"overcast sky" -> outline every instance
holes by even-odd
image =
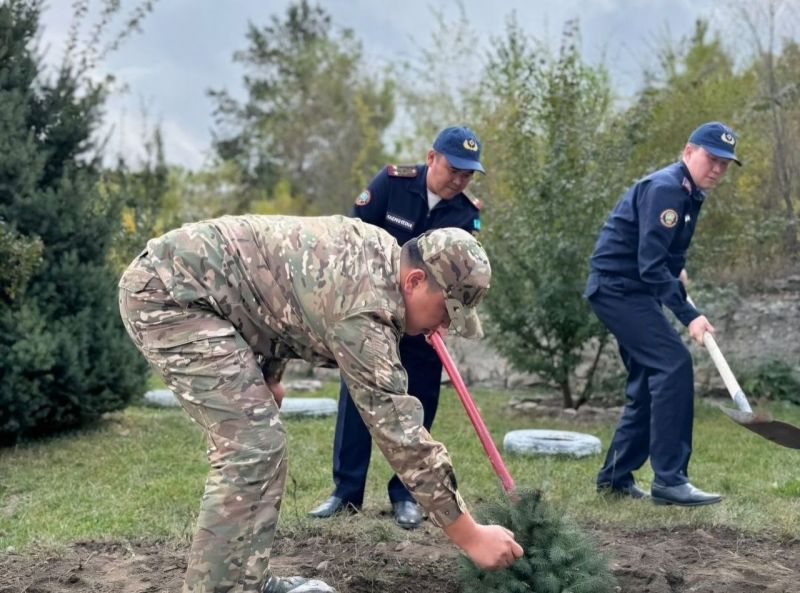
[[[212,105],[206,94],[207,89],[224,89],[241,98],[241,69],[231,61],[233,52],[244,47],[248,20],[260,26],[268,23],[272,15],[284,15],[289,0],[160,0],[144,23],[142,32],[129,39],[102,67],[128,88],[127,93],[110,98],[106,120],[113,130],[109,148],[135,163],[141,149],[143,126],[159,123],[163,128],[168,162],[196,169],[202,166],[209,154]],[[637,87],[643,66],[653,64],[654,48],[664,37],[677,39],[690,33],[697,17],[716,18],[720,3],[713,0],[476,0],[462,0],[468,18],[485,43],[504,31],[506,18],[513,10],[524,29],[540,39],[557,42],[564,20],[580,17],[584,55],[593,62],[603,60],[611,71],[615,83],[625,94]],[[419,46],[425,46],[432,29],[431,5],[443,10],[456,5],[446,0],[391,0],[322,0],[321,5],[331,14],[336,25],[353,29],[371,63],[380,64],[414,57]],[[72,14],[71,1],[50,0],[43,16],[42,48],[47,49],[47,59],[55,62],[62,53]],[[123,7],[134,7],[134,0],[122,0]]]

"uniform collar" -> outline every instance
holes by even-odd
[[[700,201],[704,200],[706,196],[705,192],[699,188],[698,188],[691,175],[684,161],[680,160],[678,163],[680,167],[681,172],[683,175],[683,179],[687,180],[691,188],[689,192],[691,197]]]
[[[428,165],[417,165],[421,168],[422,174],[416,177],[415,189],[427,205],[428,202],[428,192],[427,181]],[[438,205],[446,202],[449,208],[462,207],[459,198],[467,199],[465,193],[461,192],[452,197],[454,198],[446,199],[442,198]]]
[[[422,165],[418,165],[418,169],[422,172],[416,176],[414,187],[416,191],[425,201],[427,204],[427,180],[428,166],[424,164]]]

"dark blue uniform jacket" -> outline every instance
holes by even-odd
[[[415,166],[386,167],[372,180],[366,191],[360,195],[353,210],[352,215],[384,229],[394,236],[400,245],[430,229],[450,227],[458,227],[472,233],[480,230],[479,208],[462,192],[449,200],[442,200],[429,212],[428,205],[426,179],[428,167],[424,164]],[[393,175],[389,172],[400,172]]]
[[[687,325],[700,314],[687,302],[686,293],[678,277],[686,262],[686,253],[692,238],[705,195],[696,186],[683,162],[677,162],[640,180],[626,193],[613,210],[601,231],[590,263],[592,271],[624,278],[628,289],[647,291],[669,308],[683,324]],[[586,293],[590,295],[596,290],[591,279]]]
[[[367,189],[356,200],[352,215],[384,229],[397,239],[400,245],[430,229],[452,227],[457,227],[473,233],[480,230],[480,207],[464,194],[460,193],[448,200],[442,200],[430,211],[428,207],[426,178],[428,169],[426,165],[389,166],[384,168],[370,183]],[[429,347],[406,349],[407,355],[423,360],[438,359],[433,349]]]

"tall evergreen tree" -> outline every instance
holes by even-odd
[[[42,258],[17,298],[0,301],[0,442],[8,444],[23,436],[36,435],[79,425],[97,418],[103,412],[122,408],[145,380],[147,370],[125,336],[116,307],[116,275],[106,258],[119,223],[119,205],[98,193],[99,157],[93,136],[100,121],[105,89],[78,75],[67,60],[51,79],[45,76],[35,46],[42,3],[37,0],[8,0],[0,5],[0,216],[22,239],[43,245]]]

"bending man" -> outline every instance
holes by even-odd
[[[237,216],[187,225],[148,242],[147,249],[133,262],[120,280],[120,308],[124,324],[135,344],[176,395],[185,410],[207,435],[211,468],[190,553],[184,592],[312,593],[332,590],[323,583],[298,577],[280,579],[269,572],[269,559],[287,471],[286,437],[278,411],[284,391],[279,381],[287,360],[293,357],[324,365],[338,365],[360,413],[387,460],[434,522],[481,567],[509,567],[523,551],[503,527],[479,525],[471,518],[457,490],[453,468],[445,448],[423,428],[420,401],[407,395],[407,378],[397,351],[402,334],[419,335],[444,327],[469,337],[481,333],[475,308],[489,287],[491,271],[484,251],[470,234],[458,229],[439,229],[409,242],[402,250],[388,233],[358,220],[340,217]]]

